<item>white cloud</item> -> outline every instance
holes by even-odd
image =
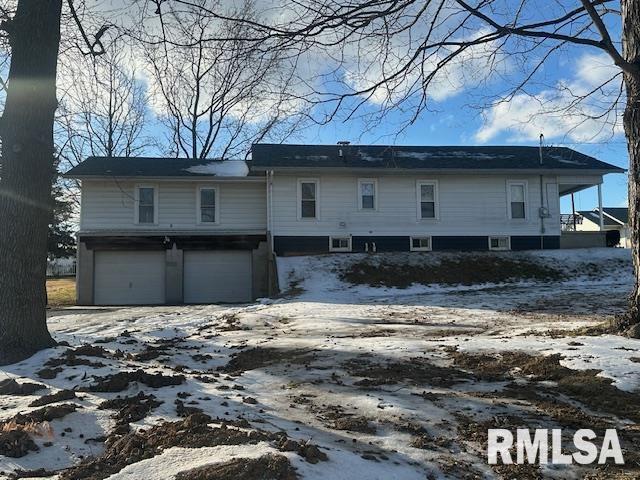
[[[403,35],[395,35],[376,45],[373,39],[360,40],[357,47],[344,57],[345,83],[355,91],[363,91],[374,87],[381,82],[385,82],[374,90],[368,100],[378,105],[398,102],[413,94],[421,94],[425,88],[429,98],[437,102],[442,102],[461,93],[465,90],[490,77],[492,73],[505,72],[509,67],[499,47],[492,43],[479,44],[466,49],[442,66],[444,59],[453,51],[444,47],[427,52],[425,57],[419,61],[409,62],[419,45],[410,38],[423,39],[425,25],[420,24],[416,29],[410,29]],[[451,40],[472,40],[483,37],[489,31],[481,29],[468,36],[454,38]],[[440,27],[444,31],[452,27],[447,21]],[[427,86],[424,82],[435,70],[439,70],[429,81]],[[403,74],[395,75],[406,68]]]
[[[599,88],[619,72],[617,68],[606,54],[585,54],[576,61],[574,67],[575,74],[571,80],[559,80],[555,87],[541,91],[535,95],[517,94],[508,102],[502,102],[485,111],[485,123],[475,134],[475,140],[485,144],[504,133],[509,133],[512,141],[527,141],[536,140],[541,132],[548,138],[566,137],[575,141],[594,141],[607,139],[622,132],[621,111],[612,108],[618,99],[620,83],[619,78]],[[583,101],[579,98],[596,91]]]

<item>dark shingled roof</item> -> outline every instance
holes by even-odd
[[[600,220],[599,219],[599,214],[597,210],[593,211],[578,211],[577,213],[594,223],[599,225]],[[620,226],[620,224],[616,222],[612,219],[604,215],[603,218],[603,222],[604,226]]]
[[[209,159],[202,160],[198,159],[170,158],[146,157],[89,157],[65,173],[66,177],[101,176],[124,177],[164,177],[209,176],[217,176],[213,172],[195,171],[189,171],[188,169],[196,167],[206,170],[207,165],[223,164],[221,160]]]
[[[603,207],[603,211],[604,213],[613,217],[623,223],[628,223],[628,207]]]
[[[538,147],[519,146],[376,146],[354,145],[297,145],[275,144],[253,144],[252,149],[252,157],[251,168],[263,170],[280,167],[295,168],[374,168],[397,169],[439,169],[500,170],[508,169],[529,170],[593,170],[613,172],[625,172],[622,168],[609,164],[565,147],[543,147],[543,165],[540,166]]]

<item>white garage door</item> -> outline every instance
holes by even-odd
[[[184,251],[184,303],[248,302],[252,300],[252,269],[251,252],[247,251]]]
[[[100,305],[165,304],[165,252],[133,251],[96,251],[94,261],[94,293],[94,303]]]

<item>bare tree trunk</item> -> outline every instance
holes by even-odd
[[[623,120],[629,155],[629,174],[628,185],[629,207],[629,221],[631,237],[631,247],[635,278],[635,283],[627,314],[622,320],[620,327],[625,328],[634,325],[628,333],[640,338],[640,209],[640,74],[625,72],[625,79],[627,102]],[[640,23],[640,0],[622,0],[623,39],[623,56],[627,62],[640,66],[640,31],[638,27]]]
[[[56,92],[56,69],[60,38],[61,0],[20,0],[14,18],[2,24],[9,36],[11,47],[11,62],[5,108],[0,124],[0,138],[2,142],[3,167],[0,187],[0,364],[12,363],[28,357],[39,350],[55,344],[46,327],[46,272],[47,232],[52,210],[51,188],[54,159],[53,131],[54,113],[57,107]]]

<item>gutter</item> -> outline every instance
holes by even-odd
[[[515,174],[556,175],[603,175],[612,173],[616,173],[620,174],[627,173],[627,169],[542,169],[538,168],[516,169],[475,169],[471,168],[459,169],[450,168],[442,169],[404,168],[375,168],[355,167],[351,168],[339,167],[321,167],[307,166],[302,168],[298,166],[294,167],[260,167],[250,166],[252,172],[265,172],[269,171],[274,172],[309,174],[310,172],[329,173],[375,173],[379,175],[407,174],[426,173],[443,175],[476,174],[474,175]]]

